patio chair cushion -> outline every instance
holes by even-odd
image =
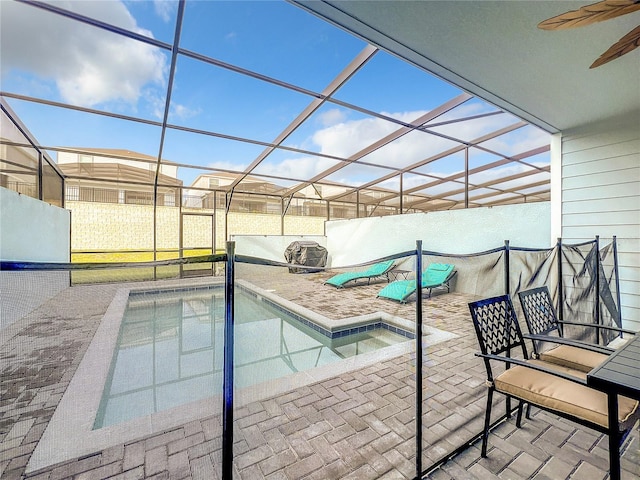
[[[494,381],[496,390],[549,409],[583,419],[607,428],[608,424],[607,394],[593,389],[547,373],[534,370],[521,366],[514,366],[501,373]],[[638,412],[638,402],[619,395],[619,419],[621,430],[628,420],[634,419]]]
[[[580,348],[567,345],[561,345],[539,354],[539,358],[543,361],[560,365],[576,370],[584,372],[588,372],[606,360],[608,356],[600,353]]]
[[[610,348],[617,349],[621,347],[629,341],[629,340],[634,337],[627,337],[623,338],[621,337],[617,337],[607,344],[607,347]]]
[[[542,360],[531,359],[526,361],[527,363],[536,364],[549,369],[563,373],[567,374],[586,380],[587,374],[579,370],[577,370],[558,364],[552,363]]]

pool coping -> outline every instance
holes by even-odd
[[[222,286],[222,282],[209,280],[181,288],[173,288],[169,285],[166,289],[135,287],[118,289],[101,322],[79,366],[46,428],[26,467],[26,473],[33,474],[40,470],[62,462],[88,455],[118,444],[124,444],[140,438],[178,427],[191,421],[221,414],[223,403],[220,395],[197,401],[96,430],[92,429],[112,360],[124,312],[131,294],[149,293],[155,290],[192,290],[201,288]],[[297,388],[308,385],[415,351],[414,347],[415,341],[407,341],[378,350],[349,358],[253,386],[235,390],[235,408],[257,401],[283,394]],[[262,297],[314,322],[330,331],[337,332],[352,328],[358,328],[379,321],[404,329],[413,329],[414,322],[382,312],[336,320],[332,320],[242,280],[235,282],[242,289],[249,289]],[[451,339],[458,335],[428,326],[423,326],[423,345],[427,346]]]
[[[411,339],[415,338],[413,331],[415,327],[414,322],[381,311],[353,317],[347,317],[335,320],[318,313],[278,296],[272,292],[253,285],[243,280],[239,280],[235,282],[240,289],[265,300],[277,309],[284,310],[288,313],[292,313],[297,320],[331,339],[361,332],[376,327],[382,327]]]

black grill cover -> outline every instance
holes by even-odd
[[[325,267],[327,258],[327,250],[316,242],[308,241],[294,241],[285,249],[284,256],[287,263],[299,265],[303,265],[309,267]],[[289,267],[289,273],[305,273],[316,272],[320,270],[319,268],[301,268]]]

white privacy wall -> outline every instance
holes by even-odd
[[[605,123],[590,125],[564,132],[562,136],[562,236],[564,241],[572,243],[593,239],[595,235],[600,235],[602,245],[610,242],[612,236],[616,235],[618,247],[622,318],[624,327],[640,331],[640,111],[628,116],[612,119]]]
[[[281,262],[285,262],[284,252],[289,245],[295,241],[313,241],[326,248],[326,237],[318,235],[286,235],[282,236],[278,235],[231,235],[230,240],[235,242],[235,254],[249,256]]]
[[[551,239],[550,202],[545,202],[535,203],[448,211],[335,221],[331,221],[326,224],[327,245],[330,265],[336,267],[351,265],[376,259],[388,255],[415,249],[416,240],[422,240],[423,250],[441,253],[459,254],[476,253],[503,246],[505,240],[509,240],[512,247],[549,248],[556,241]]]
[[[69,211],[0,187],[0,260],[7,261],[66,262],[70,260],[70,215]],[[38,307],[44,302],[69,286],[69,272],[61,271],[35,272],[30,271],[0,271],[0,331]],[[6,330],[0,334],[0,339],[5,335]]]
[[[66,210],[4,188],[0,188],[0,259],[7,261],[62,262],[68,262],[70,258],[70,212]]]

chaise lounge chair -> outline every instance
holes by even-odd
[[[345,284],[352,281],[356,282],[361,279],[366,279],[368,284],[370,283],[371,279],[379,277],[386,276],[388,281],[388,272],[394,267],[394,260],[390,260],[383,262],[374,264],[364,271],[348,272],[343,272],[332,277],[325,281],[324,284],[329,284],[339,288],[344,288]]]
[[[427,290],[430,298],[433,288],[446,287],[448,292],[450,291],[450,286],[449,282],[456,272],[454,265],[449,264],[431,263],[422,274],[422,288]],[[377,294],[377,297],[383,297],[405,303],[407,298],[415,292],[417,286],[415,280],[399,280],[390,283]]]

